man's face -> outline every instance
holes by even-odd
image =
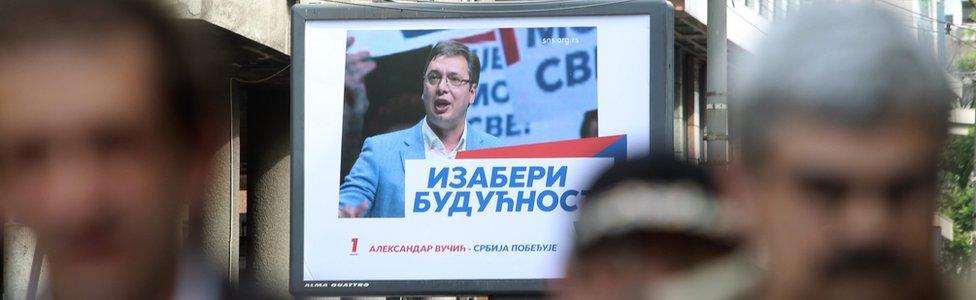
[[[477,86],[469,82],[471,78],[468,69],[468,62],[464,56],[437,56],[428,65],[425,73],[422,98],[428,121],[437,127],[447,129],[455,128],[465,122],[467,109],[473,102]],[[461,82],[458,86],[453,85],[450,81]]]
[[[153,51],[139,34],[118,34],[92,42],[73,41],[33,47],[0,55],[0,189],[4,196],[4,205],[15,220],[29,226],[37,235],[39,248],[47,254],[52,280],[54,297],[80,299],[108,299],[131,298],[166,282],[167,267],[173,260],[181,217],[181,203],[186,200],[185,163],[162,104],[152,61]]]
[[[929,294],[936,275],[931,230],[936,194],[935,176],[939,140],[928,132],[932,129],[915,118],[896,117],[869,128],[853,129],[817,119],[799,117],[787,120],[769,136],[765,161],[747,181],[753,193],[758,239],[768,250],[769,267],[768,290],[780,298],[803,299],[913,299]]]

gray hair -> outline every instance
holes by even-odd
[[[753,167],[762,160],[770,131],[786,118],[801,115],[852,128],[862,128],[878,126],[893,117],[909,115],[927,122],[932,135],[942,138],[946,135],[949,101],[954,96],[948,86],[946,76],[934,59],[933,55],[907,34],[907,27],[893,15],[868,6],[847,4],[843,6],[825,3],[821,6],[811,7],[776,26],[744,69],[731,103],[735,132],[740,138],[744,163]]]

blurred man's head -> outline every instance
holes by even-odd
[[[171,21],[160,9],[148,1],[77,0],[73,1],[25,0],[0,3],[0,101],[0,190],[4,195],[2,204],[14,218],[32,228],[49,262],[53,297],[79,299],[129,299],[165,296],[172,287],[174,263],[184,205],[198,194],[206,172],[207,158],[204,117],[199,100],[200,90],[185,53],[178,48],[182,43]]]
[[[711,178],[703,169],[675,161],[670,156],[636,160],[615,166],[602,175],[593,186],[590,194],[581,206],[579,219],[576,225],[576,243],[566,276],[557,293],[561,299],[619,299],[639,296],[651,286],[672,278],[697,264],[728,253],[732,250],[732,243],[718,235],[718,208],[713,197],[714,190]]]
[[[901,297],[917,299],[934,293],[937,271],[933,250],[931,224],[935,207],[937,155],[946,132],[947,105],[951,95],[938,64],[906,33],[896,17],[869,8],[850,4],[842,6],[813,7],[776,27],[756,54],[740,86],[736,107],[745,173],[739,177],[755,202],[756,237],[768,254],[769,271],[766,292],[777,298],[802,299],[859,298],[894,299]]]
[[[470,105],[474,103],[479,81],[480,63],[479,59],[466,45],[453,41],[438,42],[432,49],[428,58],[424,75],[422,98],[427,120],[430,124],[432,129],[453,129],[464,124],[466,120],[466,113]]]

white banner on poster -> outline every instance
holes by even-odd
[[[308,273],[318,279],[391,280],[559,278],[563,273],[562,264],[572,248],[572,226],[578,202],[584,198],[588,187],[595,176],[613,164],[613,158],[494,159],[405,160],[405,218],[348,219],[335,222],[328,232],[315,232],[312,236],[323,237],[329,247],[317,248],[315,253],[327,258],[330,267],[318,273]]]
[[[591,180],[613,163],[613,158],[597,157],[591,158],[505,159],[412,160],[407,160],[405,164],[404,203],[407,218],[489,217],[501,214],[511,214],[528,216],[541,214],[572,215],[578,207],[579,200],[584,197]]]

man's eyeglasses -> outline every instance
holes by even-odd
[[[447,75],[447,82],[450,86],[457,87],[463,86],[463,85],[471,83],[471,80],[463,79],[455,75]],[[432,86],[436,86],[439,85],[444,77],[438,73],[430,73],[425,76],[426,83]]]

